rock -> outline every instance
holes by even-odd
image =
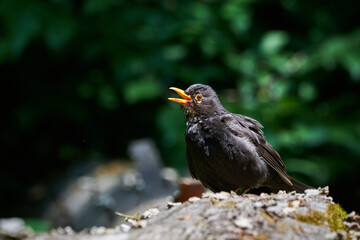
[[[126,232],[126,233],[130,231],[131,228],[132,227],[126,224],[121,224],[120,227],[122,232]]]
[[[52,196],[53,200],[48,205],[44,207],[43,218],[55,227],[68,225],[77,231],[94,226],[101,226],[114,227],[123,223],[123,219],[117,218],[113,213],[116,211],[130,215],[138,211],[142,212],[155,205],[169,201],[169,196],[171,196],[170,201],[174,201],[175,193],[178,189],[178,176],[175,170],[170,168],[163,168],[162,160],[154,141],[150,139],[142,139],[131,142],[128,148],[132,162],[115,159],[111,161],[88,162],[79,164],[77,163],[70,169],[63,181],[57,184],[56,196]]]
[[[200,200],[200,198],[198,197],[192,197],[188,199],[188,202],[193,203]]]
[[[249,219],[249,218],[240,217],[238,218],[234,221],[234,223],[235,225],[241,228],[246,228],[250,229],[254,227],[253,226]]]
[[[33,237],[34,233],[31,229],[25,226],[25,223],[23,219],[19,218],[9,218],[5,219],[0,219],[0,239],[3,239],[2,237],[4,237],[4,239],[17,239],[28,238]]]
[[[183,203],[179,202],[167,202],[167,206],[169,209],[173,207],[179,206]]]
[[[143,220],[139,220],[127,219],[127,223],[128,222],[133,226],[131,227],[138,228],[145,228],[147,225],[147,221]]]
[[[102,226],[100,227],[92,227],[90,231],[90,234],[93,235],[100,235],[106,233],[106,228]]]
[[[309,189],[305,190],[306,197],[307,196],[315,196],[320,195],[320,191],[317,189]]]
[[[143,213],[141,217],[143,219],[148,219],[152,218],[152,217],[157,215],[160,212],[158,208],[152,208],[148,210]]]
[[[316,189],[302,194],[293,192],[289,193],[283,192],[276,194],[262,194],[258,196],[252,194],[241,196],[231,193],[205,193],[202,198],[186,202],[182,204],[168,203],[156,207],[160,211],[155,215],[150,213],[155,211],[150,209],[146,215],[153,217],[145,219],[127,219],[131,226],[121,226],[111,231],[107,230],[101,234],[87,236],[86,232],[62,235],[58,233],[37,235],[32,239],[39,240],[76,240],[89,239],[93,240],[114,239],[160,240],[173,239],[177,240],[194,239],[290,239],[298,240],[303,239],[331,240],[336,239],[359,239],[360,234],[359,223],[359,216],[354,213],[348,215],[339,205],[334,203],[331,197],[326,195],[327,189]]]

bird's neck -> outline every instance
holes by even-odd
[[[223,115],[228,113],[224,108],[223,109],[216,111],[207,112],[203,112],[200,114],[194,112],[189,110],[185,112],[186,121],[187,125],[190,125],[209,120]]]
[[[194,105],[190,107],[183,107],[186,119],[186,122],[191,122],[195,123],[201,120],[205,120],[212,117],[215,117],[226,114],[229,112],[223,107],[218,98],[215,98],[210,102],[205,105],[201,105],[201,106]]]

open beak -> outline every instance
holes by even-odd
[[[184,90],[174,87],[170,87],[169,89],[173,90],[179,94],[183,99],[177,98],[168,98],[168,100],[176,102],[182,104],[186,105],[190,102],[192,102],[192,100],[190,96],[186,94]]]

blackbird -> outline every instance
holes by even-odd
[[[170,89],[178,93],[182,98],[169,98],[169,100],[180,103],[185,114],[186,120],[186,152],[189,169],[192,177],[200,180],[203,185],[214,192],[225,191],[238,191],[242,189],[246,191],[251,188],[257,188],[263,186],[270,188],[274,192],[281,190],[303,192],[311,187],[290,177],[285,170],[285,166],[280,156],[266,140],[262,130],[263,126],[258,121],[246,116],[241,115],[228,112],[222,105],[214,90],[209,86],[201,84],[194,84],[184,91],[178,88],[172,87]]]

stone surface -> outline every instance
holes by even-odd
[[[30,239],[36,240],[48,240],[53,239],[57,240],[86,239],[102,240],[121,239],[148,239],[155,240],[176,239],[180,240],[185,239],[271,239],[322,239],[326,240],[337,239],[360,239],[360,217],[354,213],[346,214],[341,207],[333,202],[331,197],[327,196],[329,189],[318,189],[312,191],[308,191],[304,194],[279,192],[278,194],[263,194],[259,196],[251,194],[239,196],[234,193],[205,193],[202,198],[180,204],[168,203],[148,211],[145,215],[151,218],[144,217],[137,219],[127,219],[127,223],[115,228],[93,228],[76,233],[70,229],[54,230],[49,233],[36,235]]]

